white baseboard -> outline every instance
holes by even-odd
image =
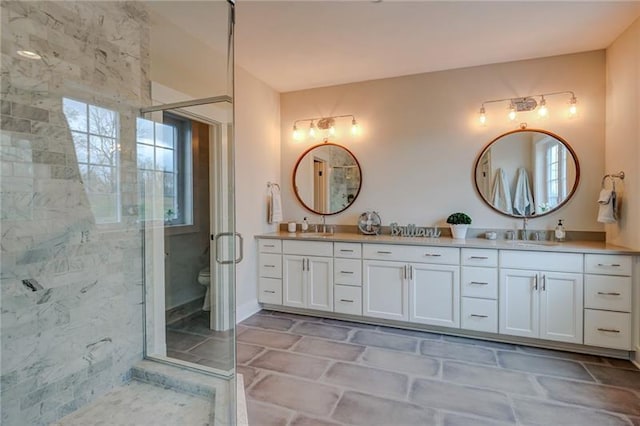
[[[239,323],[249,317],[258,312],[262,309],[261,305],[258,303],[257,299],[254,299],[237,306],[236,307],[236,323]]]

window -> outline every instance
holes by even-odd
[[[141,183],[150,178],[161,179],[163,191],[163,208],[162,215],[166,225],[171,226],[193,224],[192,198],[191,135],[191,121],[172,114],[164,113],[163,118],[163,124],[139,118],[137,122],[137,159]],[[160,213],[156,212],[155,219],[160,219]]]
[[[71,131],[80,173],[96,222],[101,224],[120,222],[119,160],[118,150],[119,116],[115,111],[63,97],[63,111]]]
[[[546,178],[547,202],[551,207],[556,206],[562,202],[566,197],[566,183],[567,179],[566,172],[566,150],[557,142],[547,144],[545,156],[546,156]]]

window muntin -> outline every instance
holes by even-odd
[[[63,111],[69,127],[73,141],[80,174],[97,224],[119,223],[121,218],[120,214],[119,143],[119,114],[115,111],[68,98],[63,98]]]
[[[140,118],[137,122],[137,153],[138,167],[142,183],[146,179],[160,179],[163,192],[163,205],[162,218],[167,226],[181,226],[193,224],[192,199],[191,130],[190,121],[175,115],[164,113],[163,124]],[[155,212],[154,219],[160,219],[160,212]]]

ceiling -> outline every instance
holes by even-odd
[[[404,75],[573,53],[605,48],[640,15],[640,1],[535,2],[521,1],[454,1],[442,2],[420,1],[251,1],[237,0],[235,59],[238,64],[275,89],[282,92]],[[156,2],[158,11],[193,36],[206,40],[211,38],[205,10],[208,2]],[[208,40],[213,47],[220,48],[214,40]]]

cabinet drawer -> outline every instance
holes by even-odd
[[[334,243],[334,257],[341,258],[362,258],[362,245],[358,243]]]
[[[626,312],[631,312],[632,290],[632,282],[631,277],[599,275],[585,275],[585,307],[587,308]]]
[[[498,321],[497,300],[479,299],[464,297],[462,298],[461,321],[461,328],[471,330],[495,333],[498,333]]]
[[[489,266],[496,267],[498,263],[498,251],[490,249],[475,249],[463,248],[461,251],[461,265],[478,266]]]
[[[331,242],[298,241],[290,240],[284,240],[282,245],[283,253],[288,254],[316,256],[331,257],[333,256],[333,243]]]
[[[334,285],[334,311],[338,313],[357,315],[362,315],[362,291],[360,287],[355,287],[339,285]]]
[[[274,239],[259,239],[258,244],[259,252],[264,253],[281,253],[282,249],[282,241]]]
[[[584,336],[584,343],[588,345],[627,350],[631,350],[631,314],[597,310],[585,309]]]
[[[334,282],[338,284],[356,286],[362,286],[362,261],[358,259],[346,259],[336,258],[334,261]]]
[[[377,244],[363,244],[363,257],[367,259],[382,260],[390,260],[407,262],[447,264],[454,265],[459,264],[460,249],[448,247],[418,246],[395,245]]]
[[[537,270],[564,272],[574,272],[583,273],[583,255],[575,253],[557,253],[529,251],[500,250],[499,256],[500,266],[502,268]]]
[[[258,298],[259,302],[273,304],[282,305],[282,281],[283,280],[279,279],[260,277],[259,280],[259,291]]]
[[[498,293],[498,273],[496,268],[466,267],[461,267],[461,280],[462,296],[490,299],[497,299]]]
[[[272,254],[260,253],[259,258],[259,277],[282,278],[282,255],[278,254]]]
[[[616,275],[631,276],[632,268],[632,257],[623,255],[611,255],[587,254],[585,257],[585,273],[596,274],[603,274]]]

